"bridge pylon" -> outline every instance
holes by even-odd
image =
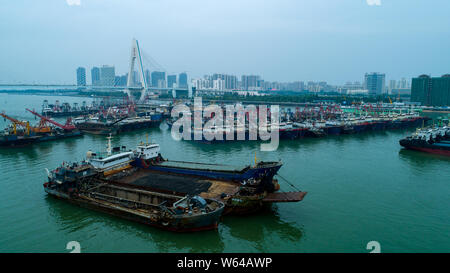
[[[137,90],[141,89],[141,94],[139,102],[143,101],[146,95],[147,91],[147,84],[144,73],[142,59],[140,50],[139,45],[137,40],[133,38],[132,42],[130,60],[130,65],[128,75],[126,92],[130,100],[134,100],[130,89]],[[140,86],[137,87],[132,85],[133,83],[133,77],[134,67],[136,63],[140,81]]]

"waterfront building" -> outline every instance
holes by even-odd
[[[191,84],[192,82],[192,86],[196,88],[198,90],[205,90],[210,89],[212,88],[210,84],[210,80],[204,78],[200,78],[198,79],[192,79]]]
[[[168,75],[167,78],[167,84],[169,88],[170,88],[174,87],[174,83],[176,87],[177,79],[177,75]]]
[[[427,106],[450,106],[450,74],[446,74],[441,77],[431,77],[428,75],[422,75],[416,78],[412,78],[411,97],[411,102],[417,102]]]
[[[342,94],[360,94],[364,95],[368,94],[368,90],[364,88],[363,84],[362,84],[358,81],[354,81],[356,82],[346,82],[346,84],[335,90]]]
[[[288,85],[288,89],[291,91],[293,91],[300,92],[304,90],[304,82],[300,81],[297,81],[293,82]]]
[[[350,90],[346,90],[346,95],[368,95],[369,93],[370,92],[366,89],[352,89]]]
[[[327,82],[316,82],[308,81],[306,89],[310,92],[323,92],[330,91],[330,88]]]
[[[393,95],[411,95],[411,89],[409,88],[395,88],[391,90],[390,89],[390,94]]]
[[[151,82],[151,75],[149,70],[147,69],[146,68],[144,75],[146,76],[144,76],[147,86],[149,86]]]
[[[388,90],[388,94],[392,94],[392,90],[397,88],[397,84],[396,80],[390,80],[389,83]]]
[[[130,86],[142,86],[141,84],[139,75],[137,71],[135,70],[133,70],[131,78],[131,82]]]
[[[127,74],[120,76],[116,76],[115,79],[115,86],[127,86],[128,72]]]
[[[77,79],[77,85],[80,86],[86,86],[86,69],[83,67],[78,67],[76,71]]]
[[[374,73],[366,73],[365,76],[365,82],[364,87],[369,91],[369,95],[380,95],[384,93],[385,89],[385,74],[378,73],[372,72]]]
[[[151,74],[151,85],[154,87],[164,88],[165,86],[166,75],[165,72],[155,71],[154,70]],[[163,85],[164,83],[164,86],[160,86]]]
[[[400,89],[405,89],[409,88],[409,82],[405,79],[407,78],[402,78],[400,82],[399,81],[399,86],[396,87]]]
[[[156,87],[161,88],[166,88],[166,80],[164,79],[159,79],[157,84]]]
[[[103,65],[100,69],[100,84],[103,86],[114,86],[115,82],[115,70],[114,66]]]
[[[244,90],[256,90],[260,89],[261,85],[260,87],[261,82],[260,76],[254,75],[242,75],[241,80],[242,84],[241,88]]]
[[[225,75],[225,89],[232,90],[238,89],[237,88],[237,77],[234,75]]]
[[[216,90],[221,91],[225,90],[225,80],[218,78],[220,79],[213,80],[213,89]]]
[[[214,74],[213,73],[212,80],[216,80],[221,79],[219,80],[224,80],[224,90],[234,90],[238,88],[238,81],[236,76],[235,75],[221,74],[216,74],[218,73]]]
[[[91,70],[91,81],[92,85],[96,86],[100,85],[100,69],[97,67],[93,67]]]
[[[180,73],[179,76],[179,81],[178,86],[181,88],[186,88],[188,87],[187,84],[188,83],[187,74],[185,73]],[[175,81],[176,83],[176,80]]]

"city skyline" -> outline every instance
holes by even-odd
[[[167,68],[167,74],[172,74],[176,71],[186,71],[193,79],[218,70],[225,74],[248,75],[258,75],[269,81],[291,82],[299,80],[324,81],[334,84],[361,80],[361,73],[372,71],[381,71],[387,75],[386,79],[412,78],[422,74],[442,75],[448,73],[445,66],[450,57],[449,53],[443,49],[450,45],[448,25],[450,21],[445,12],[450,6],[449,1],[437,0],[432,3],[406,0],[374,2],[345,0],[339,1],[269,1],[262,3],[258,1],[248,1],[244,3],[233,1],[210,3],[206,1],[160,1],[152,2],[133,0],[133,4],[128,3],[87,0],[70,5],[65,0],[52,3],[13,1],[4,3],[0,15],[9,24],[0,26],[4,40],[9,41],[0,45],[1,52],[0,83],[73,83],[73,68],[82,63],[88,68],[100,63],[114,64],[118,74],[123,74],[128,70],[129,42],[133,36],[140,40],[142,48]],[[423,20],[418,20],[423,14],[434,14]],[[143,16],[150,11],[153,16]],[[440,41],[430,44],[426,41]]]
[[[219,73],[207,74],[200,78],[189,78],[186,72],[168,74],[164,71],[152,71],[144,69],[145,79],[149,87],[171,88],[175,86],[178,88],[187,88],[188,81],[194,87],[198,89],[210,90],[246,90],[250,91],[263,90],[307,91],[314,92],[337,92],[341,93],[345,90],[367,91],[367,94],[391,94],[393,90],[405,90],[410,89],[412,81],[403,77],[400,79],[390,79],[388,84],[385,80],[386,75],[378,72],[365,73],[363,82],[357,81],[353,82],[347,81],[338,85],[332,85],[325,81],[311,81],[299,80],[291,82],[265,81],[260,75],[241,75],[241,77],[231,74],[225,74]],[[102,67],[94,66],[91,70],[91,85],[96,86],[127,86],[128,73],[124,74],[114,74],[114,66],[102,65]],[[87,76],[85,67],[78,67],[76,70],[76,86],[83,86],[89,85],[86,80]],[[101,72],[103,68],[112,69],[112,75],[107,76],[113,80],[109,79],[109,84],[105,83]],[[131,86],[140,85],[137,74],[137,70],[133,73]],[[377,76],[382,76],[382,81],[375,80],[372,84],[368,77]],[[80,70],[82,70],[84,80],[80,81]],[[375,91],[371,90],[375,87]]]

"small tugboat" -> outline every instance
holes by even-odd
[[[400,145],[407,149],[420,151],[430,153],[443,155],[450,156],[450,127],[446,126],[441,126],[443,127],[418,129],[413,135],[400,140]]]

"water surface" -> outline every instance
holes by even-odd
[[[259,143],[253,142],[216,144],[212,145],[173,140],[163,124],[162,127],[124,134],[113,139],[113,144],[133,147],[139,142],[146,139],[147,132],[151,140],[160,144],[163,156],[175,160],[189,160],[244,165],[253,163],[255,150],[259,160],[282,160],[284,164],[279,173],[297,187],[309,193],[302,202],[275,204],[258,214],[246,217],[225,217],[217,231],[186,234],[172,233],[74,206],[46,195],[41,184],[46,180],[45,168],[55,168],[63,161],[83,160],[87,149],[104,150],[107,140],[101,136],[86,135],[82,137],[39,144],[23,148],[0,149],[0,168],[2,176],[0,180],[0,252],[69,252],[65,248],[68,241],[80,241],[82,252],[367,252],[366,244],[373,239],[381,243],[381,252],[450,252],[450,159],[445,157],[402,150],[397,141],[412,131],[393,131],[314,139],[282,141],[278,150],[274,152],[259,152]],[[40,109],[43,100],[47,98],[51,104],[55,100],[81,103],[85,98],[29,96],[0,94],[0,110],[34,122],[33,116],[25,111],[25,107]],[[280,179],[281,189],[285,191],[294,190]],[[8,124],[1,118],[0,129]]]

